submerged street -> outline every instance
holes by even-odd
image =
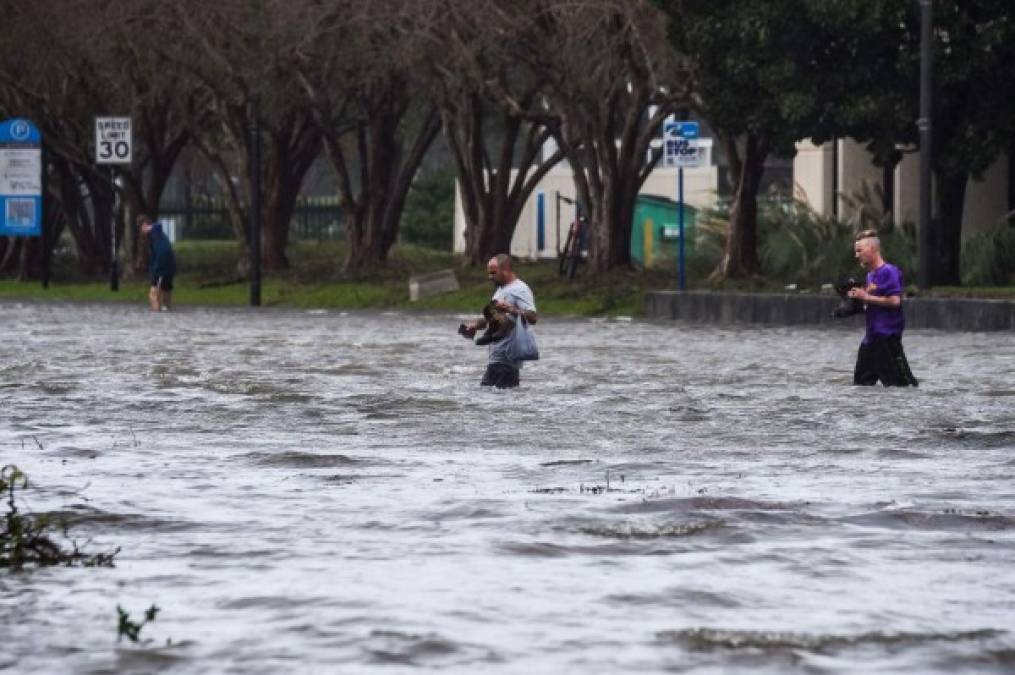
[[[72,538],[94,550],[121,548],[114,568],[50,568],[0,576],[0,668],[16,672],[403,672],[412,668],[514,673],[703,671],[707,669],[930,672],[1008,671],[1015,664],[1015,346],[1009,334],[906,333],[906,350],[921,387],[908,390],[850,387],[859,331],[849,329],[720,328],[620,320],[542,320],[537,327],[543,360],[525,365],[520,390],[492,391],[478,387],[487,353],[456,336],[457,315],[205,310],[152,315],[136,307],[2,302],[0,306],[0,464],[18,464],[32,480],[22,509],[65,515]],[[148,644],[116,643],[116,604],[139,616],[152,603],[162,612],[141,634]]]

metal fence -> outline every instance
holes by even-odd
[[[175,221],[176,239],[234,239],[234,234],[227,209],[221,206],[193,206],[168,205],[160,208],[160,219]],[[344,239],[343,216],[341,208],[333,204],[305,204],[298,204],[294,211],[290,227],[290,237],[296,240],[331,241]]]

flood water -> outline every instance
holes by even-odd
[[[545,319],[537,328],[543,360],[525,367],[519,391],[494,391],[478,388],[486,353],[455,335],[457,316],[201,309],[153,316],[138,307],[0,303],[0,464],[18,463],[35,483],[23,505],[34,512],[63,512],[73,537],[93,551],[121,547],[115,567],[0,572],[0,668],[16,673],[127,672],[225,673],[446,671],[463,673],[832,672],[1011,672],[1015,665],[1015,342],[1010,334],[906,333],[906,349],[921,387],[915,391],[849,387],[859,329],[715,328],[674,323]],[[116,642],[116,604],[138,617],[153,602],[162,610],[140,646]]]

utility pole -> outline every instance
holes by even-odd
[[[919,258],[918,283],[921,290],[929,289],[932,285],[935,255],[933,249],[935,241],[932,208],[932,100],[931,96],[932,78],[933,37],[932,26],[932,0],[919,0],[921,33],[920,64],[920,117],[917,123],[919,131],[920,166],[919,227]]]
[[[260,105],[259,96],[254,96],[252,103],[252,113],[249,131],[250,155],[250,190],[250,224],[249,241],[251,256],[251,270],[250,303],[251,307],[259,307],[261,303],[261,160]]]

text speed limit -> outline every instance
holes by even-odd
[[[132,159],[132,128],[131,119],[127,117],[96,117],[95,135],[96,164],[129,164]]]

